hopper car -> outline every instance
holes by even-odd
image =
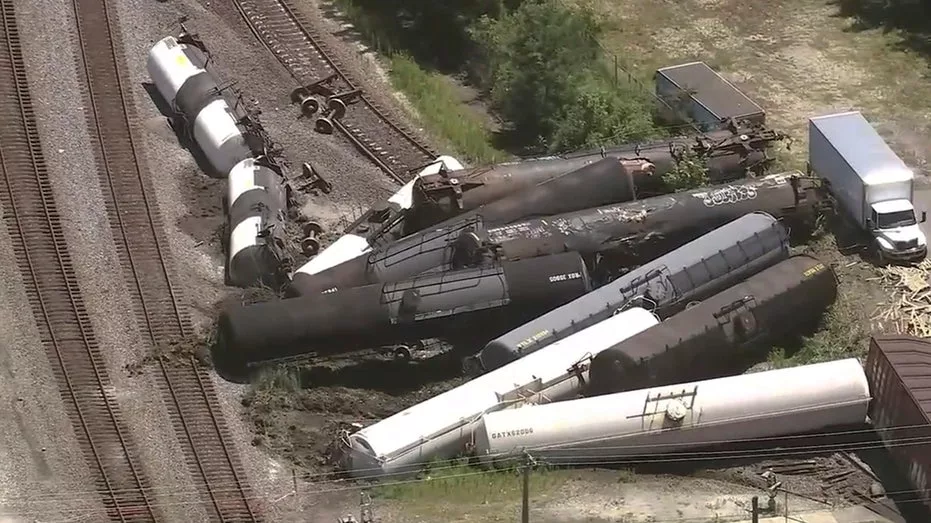
[[[649,178],[652,166],[639,164],[635,165],[609,157],[567,173],[551,177],[542,182],[510,196],[490,202],[464,214],[428,228],[424,233],[429,236],[431,231],[460,226],[480,216],[483,224],[496,223],[506,223],[523,218],[563,213],[595,205],[602,205],[619,201],[626,201],[636,198],[635,184]],[[319,282],[325,281],[325,275],[310,273],[301,268],[292,277],[292,283],[288,289],[288,296],[312,294]],[[391,244],[386,241],[387,237],[381,237],[376,243],[375,249]],[[428,270],[436,265],[426,265],[422,270]],[[401,243],[410,242],[402,238]]]
[[[539,317],[489,342],[481,351],[474,362],[480,371],[492,370],[609,318],[619,310],[632,306],[641,306],[652,310],[662,319],[679,312],[689,303],[709,297],[752,275],[789,257],[789,238],[786,228],[770,215],[759,212],[747,214],[623,275],[617,279]]]
[[[309,353],[330,354],[436,338],[457,342],[479,340],[483,343],[495,335],[548,310],[578,297],[591,289],[585,265],[577,253],[562,254],[457,271],[431,273],[395,283],[370,285],[348,289],[335,294],[317,294],[298,298],[231,307],[221,313],[218,328],[218,358],[223,359],[234,370],[251,363]]]
[[[568,251],[580,252],[586,259],[594,277],[604,280],[605,275],[619,266],[634,265],[660,256],[684,243],[749,212],[763,211],[777,218],[793,221],[812,217],[820,198],[812,181],[794,172],[773,175],[635,201],[492,227],[487,226],[480,215],[459,220],[444,228],[432,227],[305,279],[301,284],[301,293],[323,292],[380,282],[394,281],[443,266],[462,267],[481,265],[491,260],[513,260]]]
[[[688,383],[662,386],[540,405],[532,405],[486,413],[475,429],[475,453],[485,462],[506,461],[525,451],[550,464],[595,464],[616,458],[640,459],[684,452],[693,453],[703,448],[758,439],[766,439],[861,424],[867,420],[870,391],[862,366],[856,357],[830,362]]]
[[[459,162],[447,157],[442,168],[433,168],[429,174],[421,173],[422,180],[407,184],[398,194],[405,193],[402,204],[381,203],[371,209],[344,230],[344,236],[297,272],[312,275],[363,253],[370,248],[370,243],[395,240],[507,196],[554,177],[580,168],[609,156],[633,162],[646,162],[654,166],[654,180],[671,171],[686,150],[705,160],[712,183],[721,183],[748,175],[762,175],[771,162],[767,149],[773,142],[785,139],[785,135],[761,126],[743,124],[698,136],[685,136],[644,143],[627,144],[609,148],[536,158],[468,169],[463,169]],[[655,186],[652,184],[641,191],[641,197],[652,195]]]
[[[659,323],[654,315],[640,308],[631,308],[610,319],[525,358],[470,381],[452,390],[436,396],[349,435],[347,439],[348,447],[343,449],[342,466],[354,476],[363,477],[414,472],[431,460],[452,458],[465,451],[483,414],[514,406],[566,399],[580,394],[586,378],[586,365],[592,354]]]
[[[822,313],[836,299],[837,281],[833,270],[815,258],[805,255],[795,255],[665,320],[660,324],[600,353],[592,360],[589,392],[594,395],[611,393],[688,381],[716,378],[741,370],[742,366],[761,354],[765,344],[815,326]]]

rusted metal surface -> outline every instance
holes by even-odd
[[[914,487],[914,496],[908,496],[931,510],[931,407],[931,339],[902,336],[883,336],[872,338],[866,366],[866,372],[873,398],[870,411],[873,424],[899,469],[903,472]]]

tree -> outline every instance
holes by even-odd
[[[510,122],[523,143],[530,144],[544,140],[553,135],[565,110],[577,98],[579,91],[578,84],[585,81],[590,66],[598,60],[600,53],[598,38],[601,29],[592,11],[585,9],[571,9],[557,0],[526,0],[517,9],[494,19],[484,15],[471,31],[473,39],[483,48],[488,64],[490,76],[488,80],[492,104],[502,117]]]

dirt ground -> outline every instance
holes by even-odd
[[[928,65],[919,57],[892,49],[895,37],[874,31],[848,32],[849,21],[835,16],[838,8],[811,0],[753,1],[720,0],[654,1],[640,0],[596,0],[615,27],[604,41],[608,49],[623,57],[621,63],[642,77],[657,67],[699,59],[708,61],[767,109],[770,125],[792,134],[796,143],[783,157],[786,170],[804,165],[806,117],[838,110],[861,108],[889,139],[895,149],[927,175],[924,145],[931,134],[931,112],[926,103],[931,87],[924,75]],[[458,364],[440,357],[409,364],[374,358],[355,364],[346,362],[312,365],[288,365],[264,371],[242,399],[242,410],[255,429],[252,445],[265,451],[315,488],[321,488],[318,475],[329,471],[328,457],[338,430],[347,424],[373,422],[461,383]],[[750,495],[761,493],[753,478],[759,467],[750,466],[709,473],[702,478],[603,471],[576,471],[548,476],[534,491],[534,521],[651,521],[673,521],[743,514]],[[804,249],[836,267],[841,283],[838,301],[826,320],[826,328],[809,343],[810,359],[830,359],[864,352],[876,304],[887,299],[888,291],[874,281],[879,273],[856,254],[841,255],[830,233]],[[457,490],[487,492],[484,501],[468,495],[456,502],[451,487],[419,487],[376,496],[377,515],[384,521],[513,521],[519,504],[517,476],[506,487],[483,479],[456,485]],[[191,181],[196,201],[202,202],[180,225],[194,239],[209,245],[219,241],[218,197],[223,186],[202,177]],[[357,491],[337,486],[307,509],[323,522],[337,511],[357,513]],[[306,212],[333,221],[364,206],[363,202],[309,199]],[[822,482],[797,480],[801,493],[814,497],[824,494]],[[865,489],[871,482],[863,471],[853,473]],[[775,357],[772,364],[792,364],[791,354]],[[829,458],[820,458],[824,468],[843,467]],[[798,510],[815,502],[798,501]],[[357,50],[356,42],[347,41],[347,48]]]

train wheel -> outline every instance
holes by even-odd
[[[401,361],[410,361],[413,355],[411,349],[405,345],[401,345],[403,346],[396,347],[393,352],[394,358]]]
[[[320,234],[324,231],[322,227],[318,222],[310,221],[303,225],[303,232],[305,237],[315,236]]]
[[[302,240],[301,245],[302,252],[307,256],[312,256],[316,255],[319,251],[320,246],[319,241],[315,238],[311,237],[307,237]]]

